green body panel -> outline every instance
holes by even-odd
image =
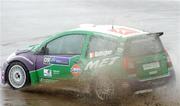
[[[153,79],[157,77],[161,78],[161,77],[169,75],[169,71],[167,65],[167,56],[165,52],[163,51],[161,51],[161,52],[153,54],[149,54],[144,56],[143,55],[139,57],[134,57],[134,61],[136,69],[136,76],[138,80],[144,81]],[[159,67],[158,68],[154,68],[145,70],[143,69],[143,65],[148,64],[155,63],[153,62],[157,62],[159,63]],[[146,38],[146,36],[144,35],[138,35],[140,36],[135,36],[128,39],[127,40],[131,39],[132,41],[132,39],[135,40],[141,38]]]
[[[57,34],[49,38],[43,42],[39,45],[34,46],[30,49],[35,53],[41,50],[41,48],[49,42],[64,35],[72,34],[76,33],[82,34],[86,34],[87,36],[84,41],[81,55],[79,56],[75,56],[70,59],[70,64],[68,65],[54,64],[50,64],[50,65],[37,70],[31,71],[30,74],[31,82],[32,84],[36,84],[40,83],[43,79],[53,80],[57,80],[64,79],[72,80],[77,77],[72,76],[71,69],[74,64],[78,64],[79,65],[81,69],[81,73],[78,77],[79,78],[83,80],[88,80],[92,78],[91,76],[97,75],[98,71],[100,72],[107,71],[109,75],[112,75],[112,78],[116,80],[121,79],[128,79],[128,75],[126,71],[123,66],[123,52],[120,53],[118,52],[113,55],[108,56],[99,58],[101,57],[91,59],[86,56],[89,44],[90,38],[94,35],[100,35],[104,37],[107,37],[117,39],[119,43],[119,46],[123,48],[124,44],[124,42],[126,42],[128,38],[124,38],[115,36],[110,36],[112,35],[107,36],[107,34],[99,32],[95,32],[79,30],[72,30]],[[141,57],[142,58],[136,58],[136,63],[137,71],[136,75],[137,79],[141,80],[148,79],[168,74],[167,61],[166,57],[163,53],[159,53],[159,54],[150,55]],[[99,66],[89,69],[85,70],[89,62],[94,62],[98,61],[102,62],[104,58],[112,58],[114,57],[120,57],[112,64],[110,65],[109,66],[107,62],[104,66],[99,67]],[[157,61],[160,63],[160,68],[148,70],[144,71],[142,65],[148,63],[154,62]],[[52,72],[52,76],[50,77],[44,76],[44,71],[45,69],[53,71]],[[148,73],[152,71],[157,71],[157,73],[152,75]]]
[[[81,63],[82,72],[80,78],[82,80],[90,81],[92,79],[97,76],[101,76],[103,74],[107,74],[105,75],[111,76],[112,79],[125,79],[127,78],[127,74],[124,70],[122,66],[122,56],[120,55],[112,55],[114,56],[110,56],[98,58],[89,59],[89,58],[83,60],[82,65]],[[111,65],[107,64],[112,61],[110,61],[101,66],[102,61],[105,59],[117,58],[115,57],[119,58],[112,64]],[[97,68],[95,64],[93,68],[90,68],[86,70],[87,64],[91,62],[96,63],[97,63]]]
[[[136,59],[136,64],[138,68],[137,71],[138,69],[137,75],[139,79],[146,79],[153,78],[155,77],[169,74],[168,68],[167,65],[167,60],[165,54],[161,53],[153,55],[151,55],[142,57],[138,59]],[[154,62],[159,62],[160,66],[160,67],[147,70],[145,70],[143,69],[143,65],[146,64],[152,63]],[[154,74],[151,74],[152,73]]]
[[[35,71],[31,71],[30,74],[31,83],[32,85],[37,84],[38,84],[40,80],[39,81],[39,76],[37,72]]]
[[[73,77],[70,71],[71,71],[71,67],[76,63],[79,61],[80,57],[79,55],[75,55],[77,56],[73,56],[70,60],[69,63],[70,61],[69,65],[53,64],[49,64],[51,65],[42,68],[35,71],[30,72],[31,82],[32,84],[36,84],[40,82],[44,79],[56,80],[63,79],[72,79]],[[51,76],[44,76],[44,70],[50,70],[51,72]]]

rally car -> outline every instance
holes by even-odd
[[[52,81],[53,84],[57,81],[62,81],[66,80],[66,83],[74,81],[79,83],[72,83],[67,86],[78,84],[78,86],[83,86],[80,90],[81,92],[83,87],[91,94],[95,95],[97,97],[101,100],[105,100],[116,97],[117,95],[121,95],[127,91],[135,92],[140,90],[156,88],[165,85],[169,83],[175,79],[175,72],[173,68],[172,63],[168,54],[164,48],[160,39],[160,37],[163,33],[162,32],[154,33],[147,32],[136,29],[123,26],[113,25],[81,25],[80,28],[73,29],[60,33],[51,36],[46,40],[39,44],[31,46],[25,50],[18,50],[10,55],[7,59],[3,66],[2,73],[2,81],[4,84],[7,83],[14,89],[21,89],[28,86],[34,86]]]

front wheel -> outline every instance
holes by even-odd
[[[7,70],[7,76],[8,84],[14,89],[20,89],[24,87],[29,84],[30,80],[29,82],[29,74],[27,73],[28,71],[24,64],[23,64],[20,62],[14,62],[12,63],[11,63]]]

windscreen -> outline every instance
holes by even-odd
[[[143,35],[143,36],[136,38],[129,39],[126,44],[126,48],[125,52],[127,53],[124,53],[130,56],[137,56],[148,55],[158,53],[162,51],[163,49],[163,47],[161,42],[158,36],[154,35]]]

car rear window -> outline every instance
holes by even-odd
[[[159,37],[155,35],[144,35],[144,36],[133,39],[129,39],[126,44],[125,51],[127,53],[124,53],[130,56],[139,56],[153,54],[161,52],[163,49],[163,47]]]

